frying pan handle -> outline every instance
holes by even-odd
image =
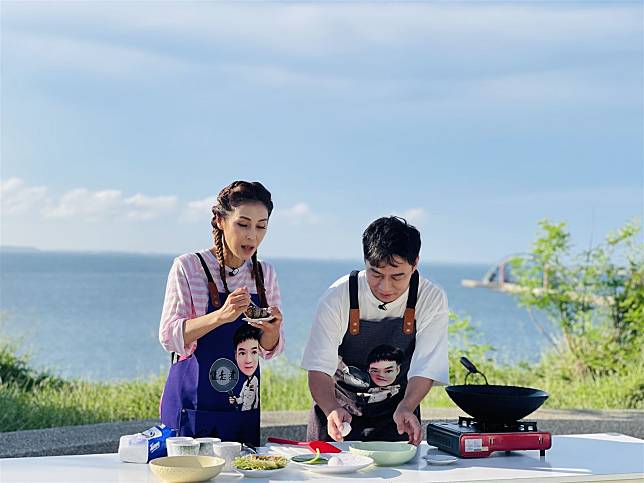
[[[463,355],[460,359],[461,364],[465,367],[468,371],[465,378],[465,384],[467,384],[467,380],[470,375],[473,374],[477,374],[477,373],[482,375],[487,386],[488,382],[486,376],[476,368],[476,366],[468,359],[464,356]]]
[[[468,359],[464,356],[460,357],[460,362],[470,373],[474,374],[479,373],[479,372],[475,365]]]

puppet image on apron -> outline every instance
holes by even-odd
[[[385,344],[378,346],[371,351],[367,359],[368,366],[368,370],[372,385],[366,393],[358,393],[359,397],[366,398],[366,403],[368,404],[380,402],[392,397],[399,393],[401,385],[394,383],[400,373],[404,355],[401,349]]]
[[[251,409],[257,409],[259,405],[259,380],[256,374],[257,369],[259,365],[259,339],[261,334],[258,329],[247,324],[239,327],[233,338],[233,344],[235,348],[235,360],[240,372],[246,376],[245,380],[237,397],[231,392],[229,398],[230,404],[234,405],[242,411],[247,411]]]
[[[399,394],[401,390],[401,385],[397,378],[401,372],[401,367],[404,357],[403,351],[399,348],[386,344],[381,344],[370,351],[367,357],[367,372],[355,366],[348,366],[343,362],[342,357],[338,357],[338,368],[336,372],[336,381],[340,382],[339,392],[346,406],[350,407],[352,413],[360,415],[364,412],[365,405],[383,402]],[[343,387],[349,390],[342,391]]]

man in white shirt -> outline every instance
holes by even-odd
[[[422,440],[419,404],[434,384],[444,385],[448,383],[447,331],[448,321],[447,297],[440,287],[419,275],[417,271],[421,241],[419,231],[400,217],[384,217],[372,222],[363,234],[365,270],[340,278],[321,297],[301,365],[308,373],[310,390],[315,403],[309,418],[308,438],[341,441],[345,438],[352,440],[406,440],[416,445]],[[383,392],[386,397],[373,397]]]

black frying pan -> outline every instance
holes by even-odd
[[[540,407],[550,395],[542,390],[526,387],[489,385],[485,376],[465,357],[461,357],[460,361],[468,371],[464,385],[457,385],[447,386],[446,390],[450,398],[464,411],[478,421],[495,422],[511,422],[516,421],[528,415]],[[485,380],[485,385],[467,384],[467,378],[472,374],[481,374]]]

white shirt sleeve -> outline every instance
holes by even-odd
[[[447,298],[443,290],[435,285],[431,284],[430,289],[419,295],[419,299],[417,304],[416,321],[417,330],[416,335],[416,343],[408,374],[408,379],[415,376],[419,376],[434,380],[434,385],[449,385],[448,338],[448,307]]]
[[[348,322],[348,290],[346,284],[337,285],[333,284],[319,301],[315,317],[301,363],[301,367],[308,371],[321,371],[333,377],[338,365],[338,349],[344,336]]]

